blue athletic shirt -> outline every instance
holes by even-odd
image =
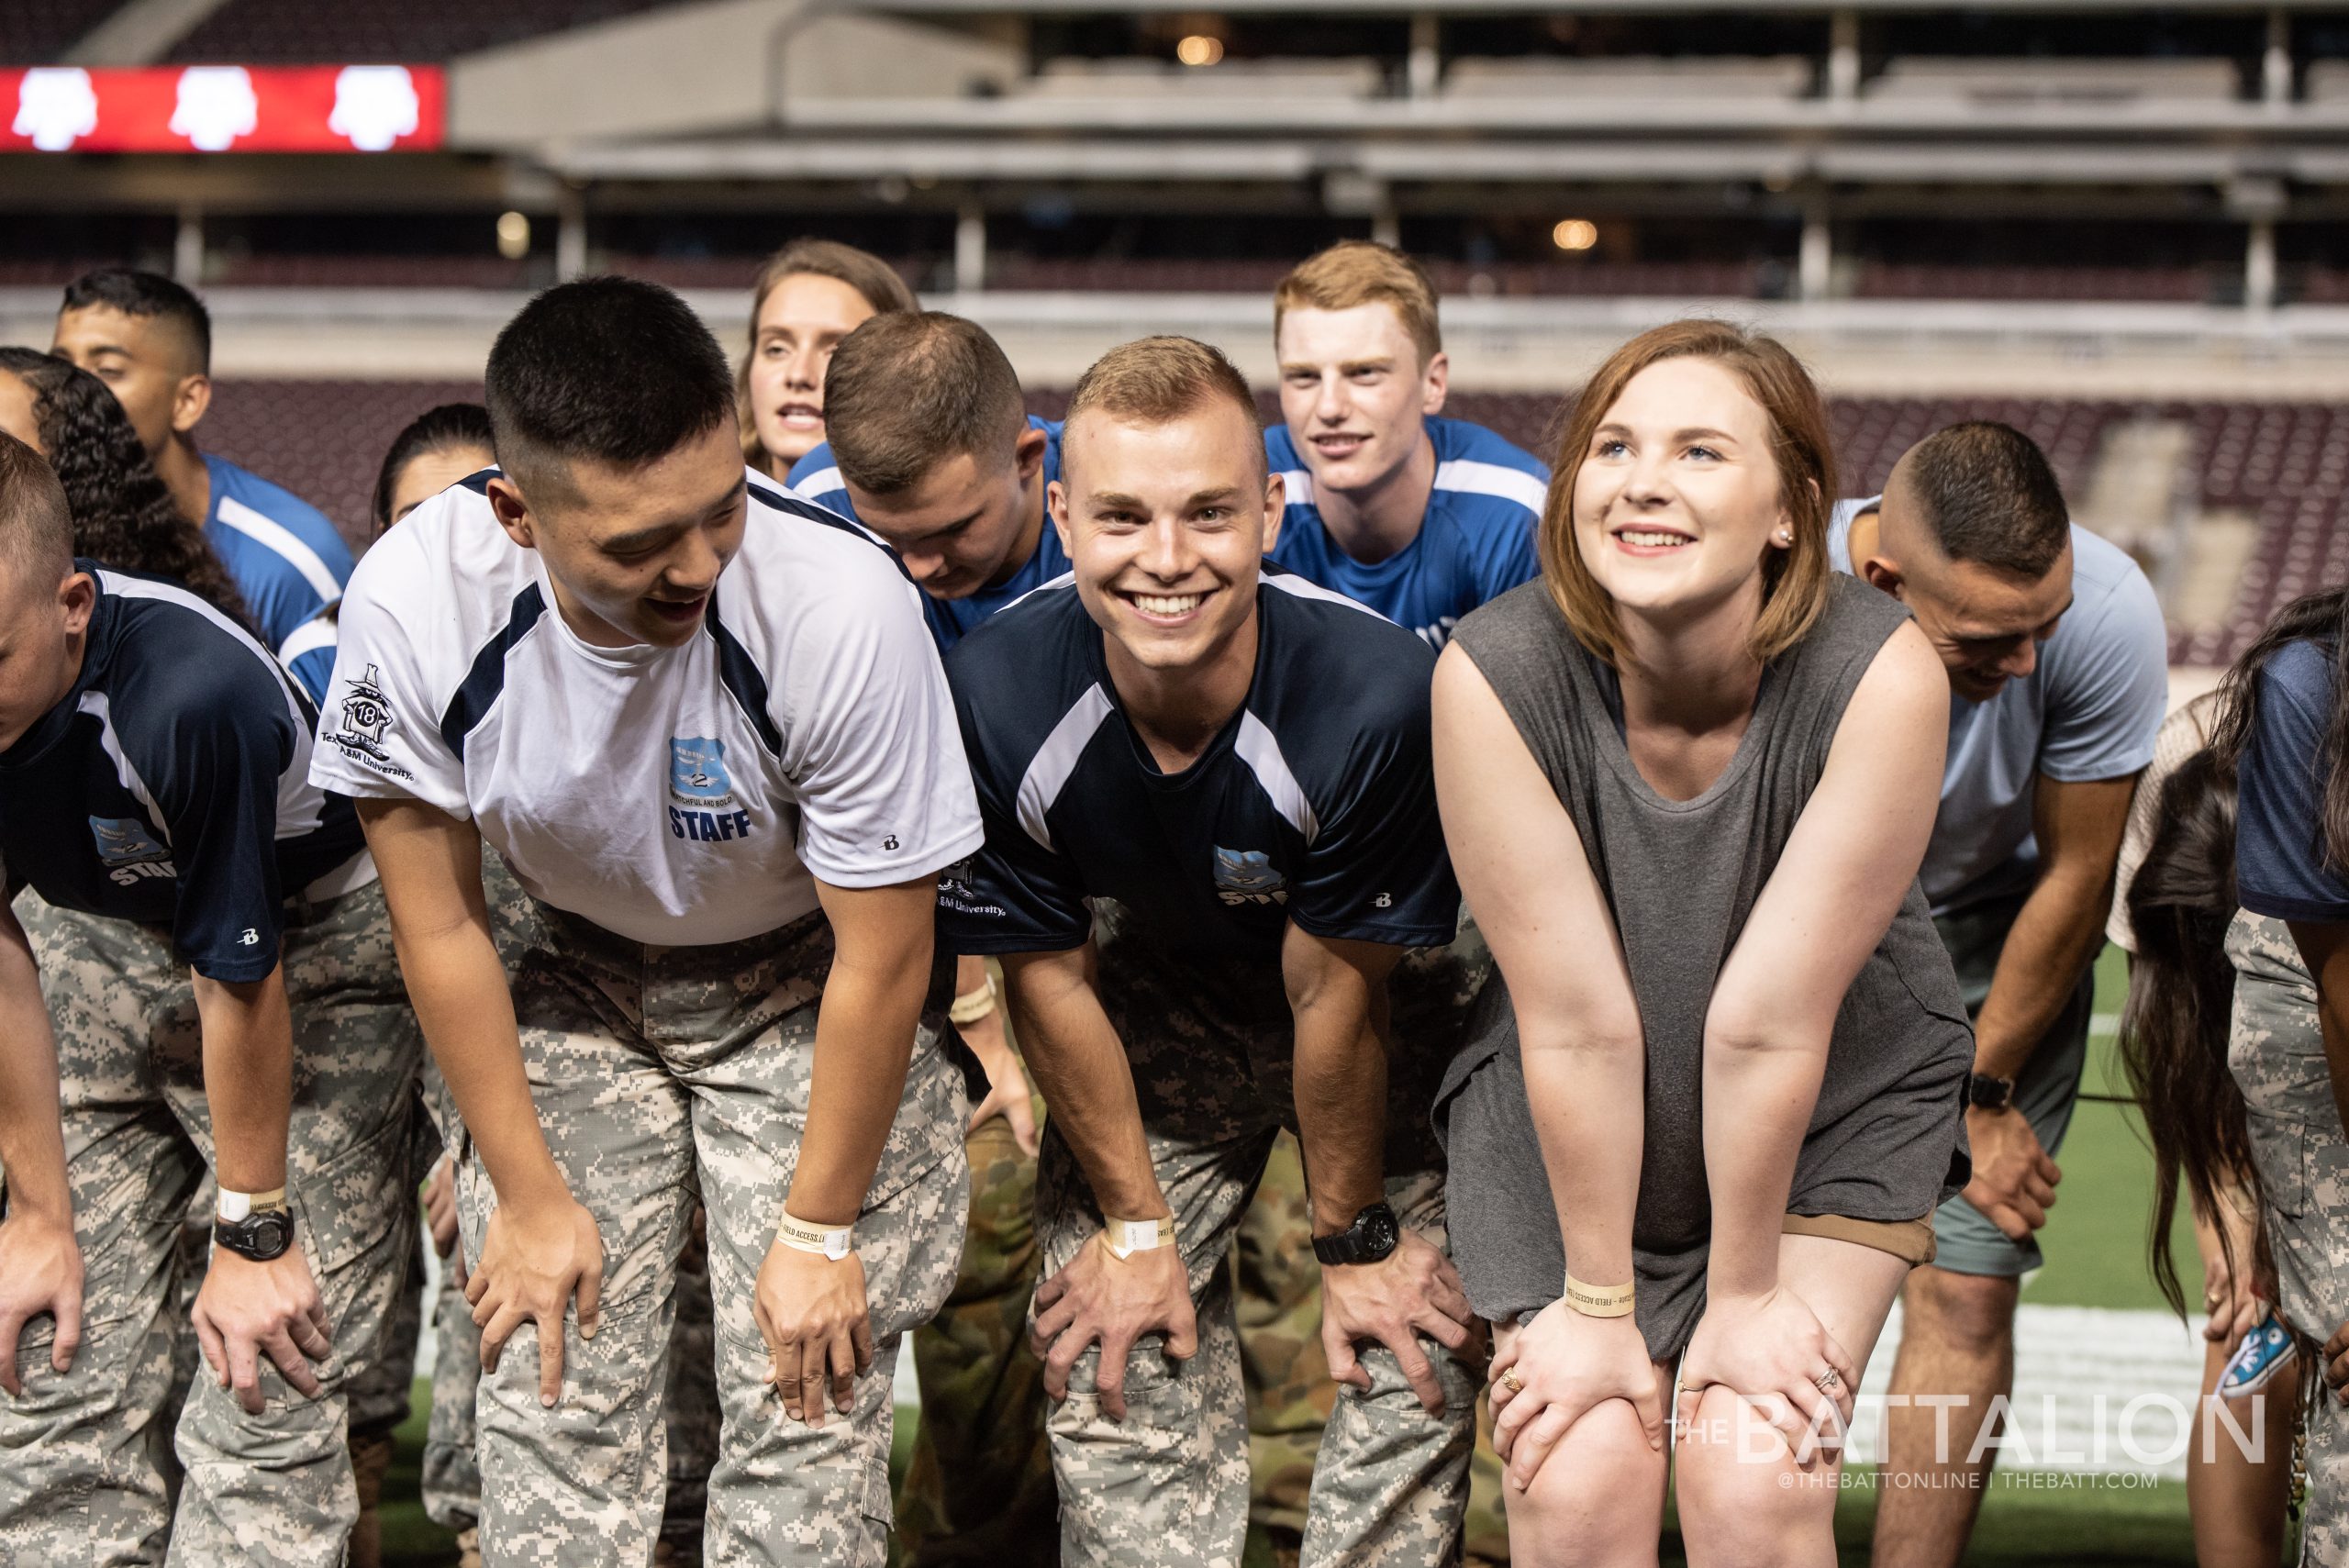
[[[1047,512],[1034,550],[1028,561],[1004,583],[960,599],[941,599],[923,594],[925,617],[942,655],[996,612],[1067,573],[1071,565]],[[843,517],[857,520],[853,505],[826,442],[818,446],[793,466],[786,481],[791,490]],[[1048,435],[1042,473],[1047,485],[1060,478],[1063,423],[1030,416],[1029,426]]]
[[[1104,658],[1103,637],[1068,579],[1041,589],[963,641],[946,663],[986,833],[983,850],[946,871],[941,881],[941,940],[963,954],[1064,951],[1083,945],[1092,930],[1087,899],[1107,896],[1126,906],[1139,929],[1174,950],[1276,962],[1286,923],[1323,937],[1427,948],[1454,938],[1461,901],[1437,818],[1431,773],[1430,697],[1434,655],[1413,636],[1352,602],[1268,564],[1258,587],[1259,643],[1253,681],[1243,706],[1197,762],[1177,776],[1163,774],[1124,717]]]
[[[2239,765],[2238,887],[2241,906],[2255,914],[2309,923],[2349,923],[2349,877],[2326,862],[2321,822],[2326,781],[2322,773],[2322,743],[2336,700],[2332,650],[2314,640],[2291,642],[2272,655],[2257,677],[2256,720]]]
[[[1346,555],[1327,530],[1314,497],[1313,483],[1286,426],[1274,425],[1264,433],[1268,462],[1287,485],[1283,528],[1269,559],[1308,580],[1366,605],[1441,651],[1460,617],[1539,573],[1535,536],[1551,474],[1539,460],[1483,426],[1433,416],[1424,421],[1438,461],[1434,482],[1419,535],[1401,552],[1373,565]]]
[[[274,651],[328,605],[339,599],[355,564],[350,550],[325,515],[290,492],[215,454],[203,458],[210,473],[210,502],[205,534],[231,576],[270,648]]]
[[[284,897],[305,890],[322,897],[362,885],[373,876],[352,804],[307,782],[316,716],[267,651],[212,607],[177,585],[81,562],[99,584],[81,672],[69,694],[0,758],[0,847],[10,895],[28,884],[54,906],[172,929],[174,951],[209,979],[234,984],[263,979],[278,963]]]

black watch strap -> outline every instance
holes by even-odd
[[[1972,1073],[1968,1088],[1967,1100],[1970,1106],[1993,1111],[2002,1111],[2011,1107],[2016,1084],[2014,1079],[1978,1073]]]
[[[1400,1240],[1400,1225],[1391,1207],[1383,1201],[1363,1207],[1346,1230],[1312,1241],[1316,1259],[1323,1264],[1341,1265],[1379,1262],[1390,1254]]]
[[[291,1212],[284,1207],[259,1210],[236,1222],[215,1218],[214,1239],[217,1244],[255,1262],[270,1262],[283,1255],[292,1243],[294,1223]]]

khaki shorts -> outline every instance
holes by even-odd
[[[1782,1229],[1783,1234],[1817,1236],[1854,1243],[1886,1252],[1917,1267],[1932,1262],[1937,1254],[1933,1213],[1906,1221],[1872,1221],[1831,1215],[1821,1216],[1787,1215]]]

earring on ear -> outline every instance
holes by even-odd
[[[1793,542],[1793,537],[1790,529],[1781,528],[1777,535],[1778,542],[1784,545],[1790,546]]]

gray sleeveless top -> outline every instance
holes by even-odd
[[[1463,619],[1453,639],[1475,660],[1572,817],[1620,938],[1646,1040],[1643,1153],[1633,1233],[1640,1324],[1655,1359],[1675,1356],[1699,1317],[1711,1210],[1704,1165],[1703,1029],[1716,980],[1820,776],[1851,693],[1907,611],[1883,593],[1839,573],[1822,617],[1806,639],[1769,666],[1748,729],[1720,777],[1695,799],[1664,798],[1639,774],[1610,713],[1601,664],[1575,641],[1542,582],[1527,583]],[[1789,1213],[1904,1222],[1926,1216],[1966,1178],[1961,1100],[1973,1057],[1972,1033],[1952,966],[1915,884],[1844,997],[1834,1021],[1823,1081],[1791,1186]],[[1546,1173],[1526,1102],[1513,1009],[1497,972],[1480,996],[1466,1046],[1445,1076],[1435,1117],[1450,1154],[1450,1228],[1454,1257],[1477,1312],[1497,1320],[1535,1312],[1562,1294],[1564,1259]]]

